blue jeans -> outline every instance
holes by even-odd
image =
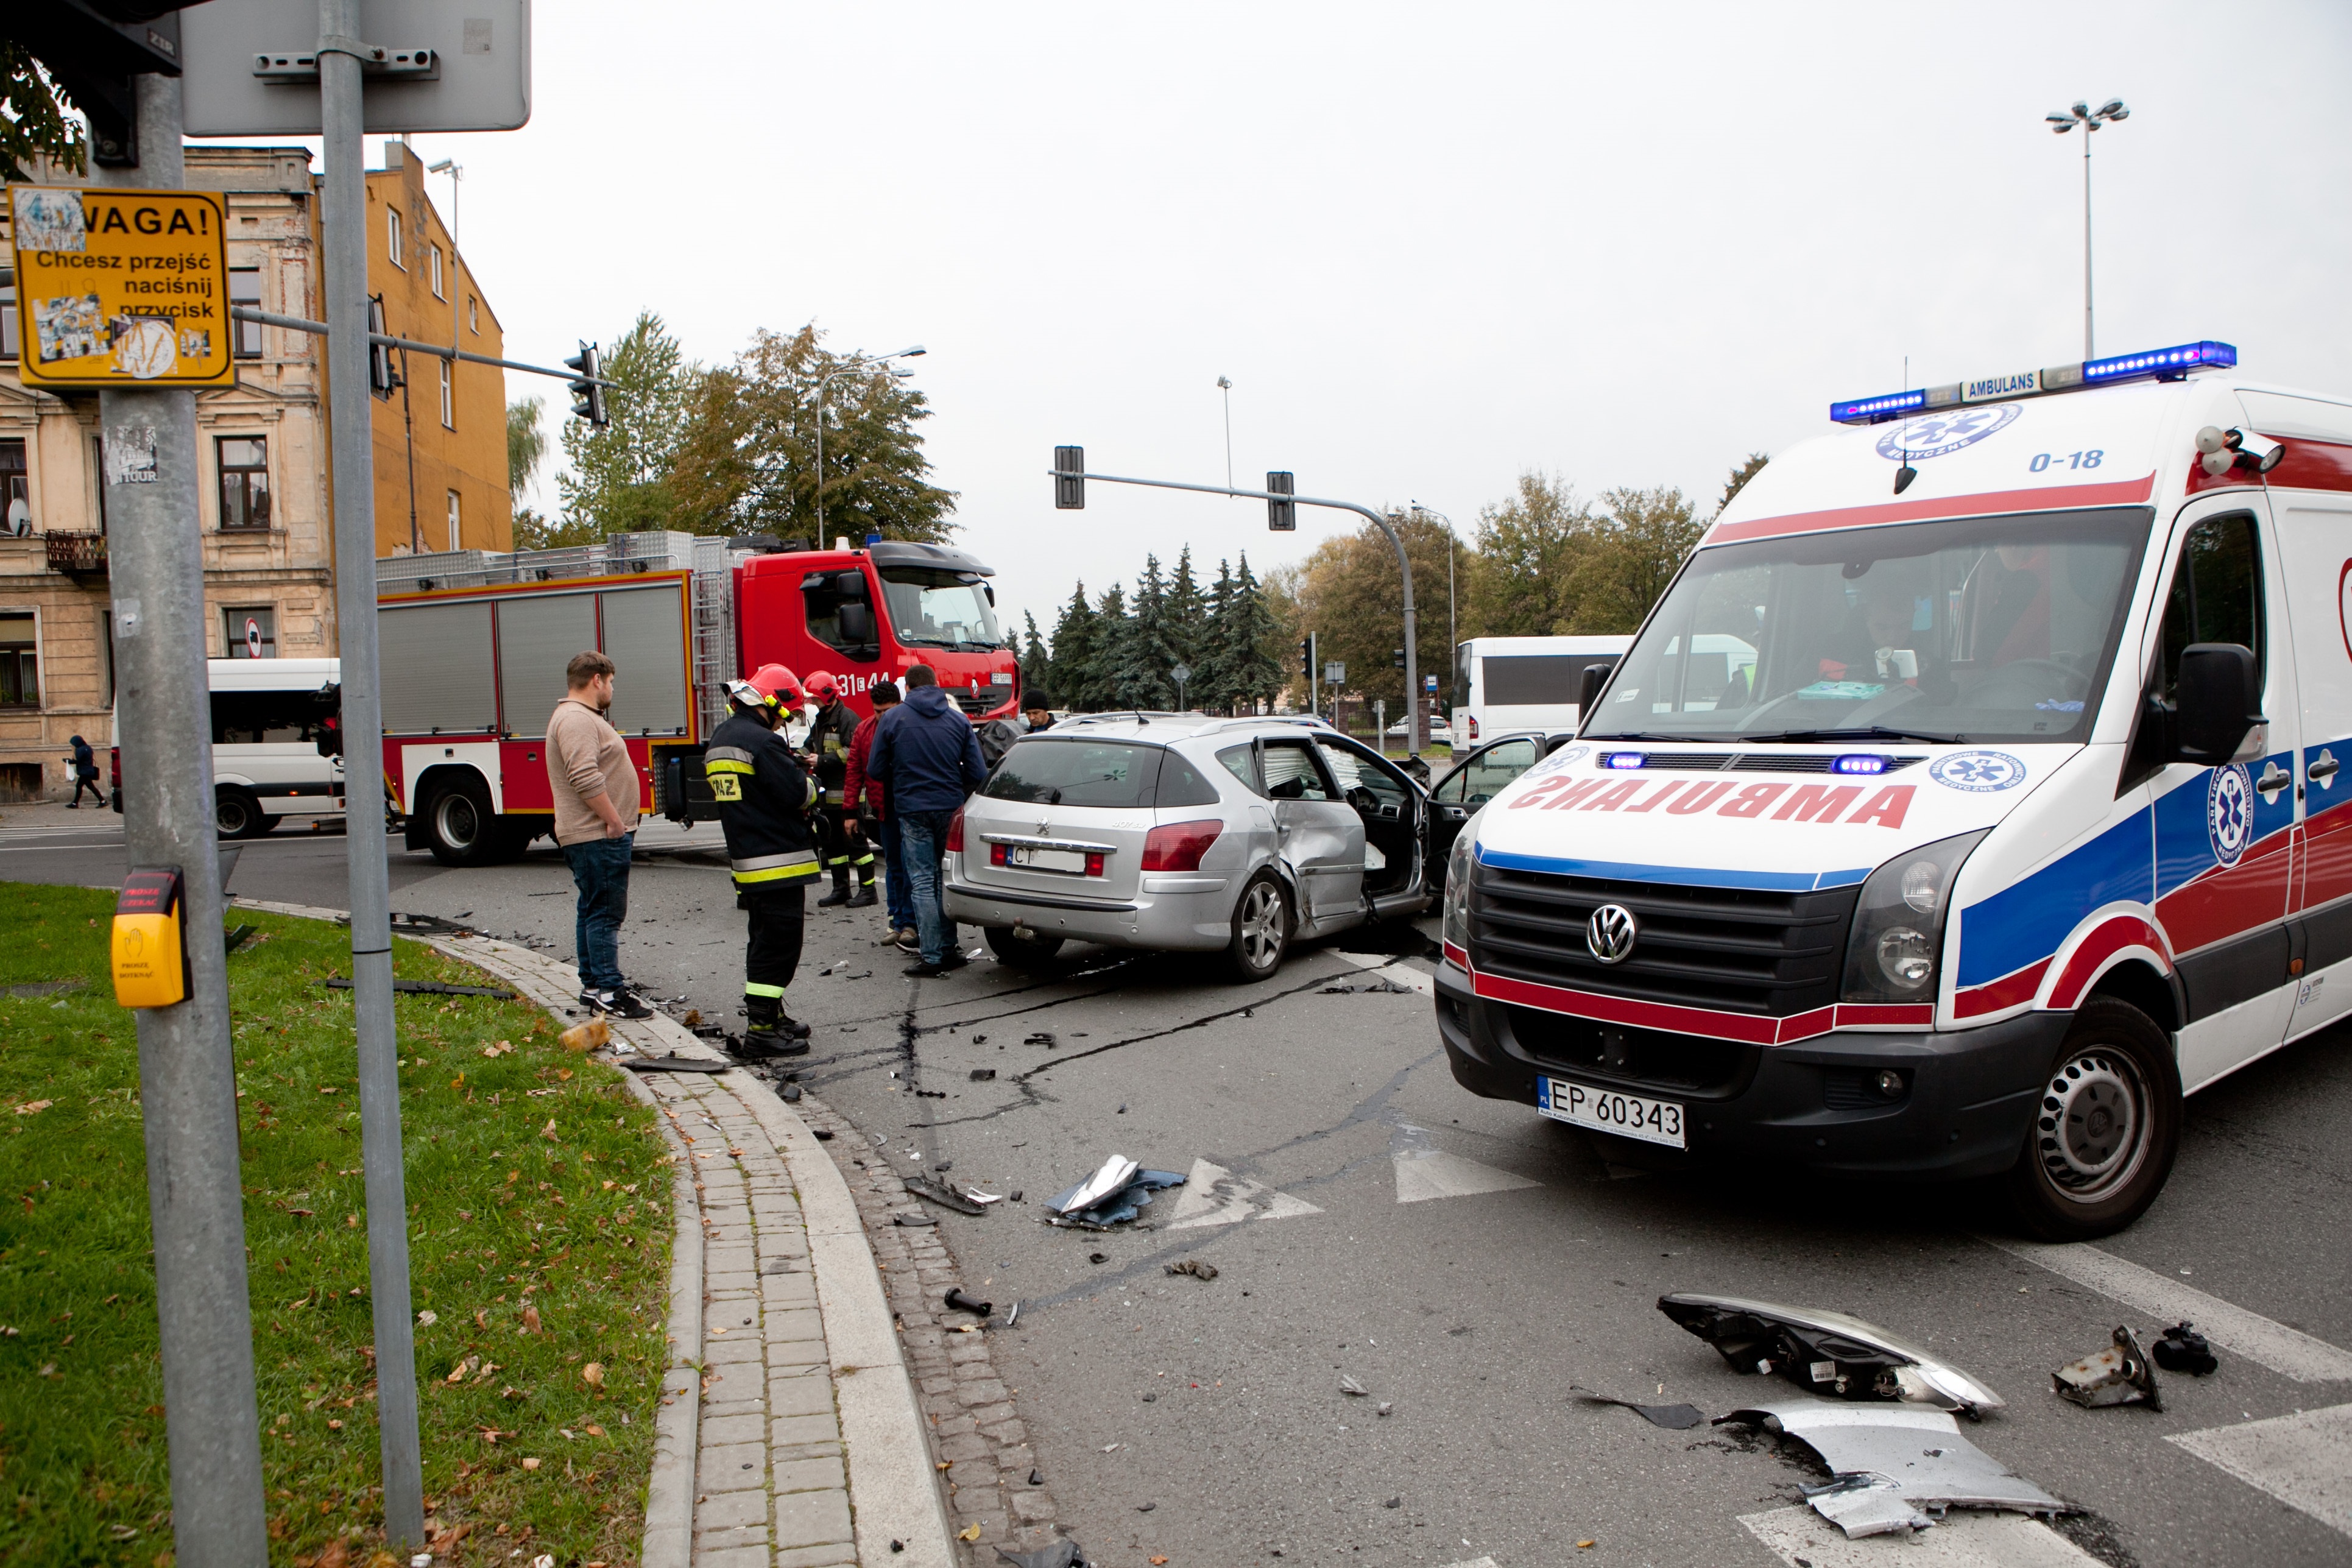
[[[877,840],[885,857],[885,899],[887,916],[894,931],[916,929],[916,918],[902,839],[896,817],[883,818],[878,824]]]
[[[577,887],[575,939],[579,973],[583,990],[600,992],[617,988],[625,984],[617,956],[617,931],[626,917],[629,870],[634,833],[616,837],[588,841],[562,847]]]
[[[954,941],[954,928],[945,916],[943,905],[943,858],[948,829],[953,811],[910,811],[900,814],[896,820],[905,858],[922,961],[936,966],[947,957]]]

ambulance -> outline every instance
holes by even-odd
[[[2231,345],[2205,342],[1832,405],[1840,429],[1776,457],[1724,510],[1586,706],[1578,734],[1483,806],[1452,848],[1435,1014],[1454,1075],[1467,1089],[1613,1138],[1663,1146],[1667,1163],[1782,1163],[1866,1179],[1997,1179],[2021,1226],[2048,1239],[2092,1238],[2127,1226],[2155,1201],[2176,1159],[2186,1097],[2352,1013],[2352,401],[2240,380]],[[1756,651],[1729,682],[1702,649],[1729,637]]]

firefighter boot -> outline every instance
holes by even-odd
[[[746,995],[747,1027],[739,1047],[730,1041],[730,1053],[741,1059],[754,1061],[806,1054],[811,1048],[806,1039],[787,1032],[793,1022],[784,1016],[780,1000],[770,996]]]
[[[874,908],[877,901],[876,884],[871,861],[858,868],[862,875],[854,896],[847,900],[846,907],[850,909]]]
[[[845,861],[835,863],[832,868],[833,891],[815,901],[819,908],[839,907],[850,902],[849,867]]]

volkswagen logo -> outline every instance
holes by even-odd
[[[1637,935],[1637,925],[1633,914],[1621,904],[1608,904],[1596,909],[1587,921],[1585,935],[1589,950],[1596,959],[1606,964],[1621,963],[1633,953]]]

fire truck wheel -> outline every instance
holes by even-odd
[[[438,785],[425,807],[426,843],[436,862],[452,867],[472,867],[488,864],[499,858],[507,838],[492,810],[486,789],[479,780],[467,776]]]
[[[217,836],[225,839],[245,839],[257,837],[271,831],[278,820],[264,812],[259,801],[250,790],[238,785],[226,784],[216,787],[215,812]]]

